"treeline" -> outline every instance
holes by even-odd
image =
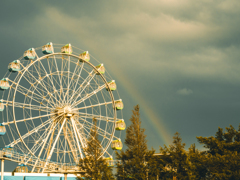
[[[125,146],[127,147],[125,151],[116,152],[116,156],[118,161],[117,166],[117,172],[114,176],[112,173],[112,168],[103,163],[102,160],[100,164],[104,165],[104,168],[96,169],[96,174],[100,176],[94,176],[94,179],[113,179],[115,178],[119,180],[152,180],[161,179],[168,180],[172,179],[191,180],[205,180],[209,179],[220,180],[231,180],[240,179],[240,125],[238,130],[235,130],[233,126],[227,127],[225,132],[219,127],[215,135],[210,137],[197,137],[198,142],[204,146],[205,150],[198,150],[195,146],[195,144],[191,145],[186,151],[185,143],[183,143],[179,133],[175,133],[172,145],[161,147],[157,153],[154,149],[148,151],[146,136],[144,133],[145,129],[141,128],[141,123],[139,111],[139,107],[138,105],[134,107],[132,117],[130,118],[131,124],[126,130]],[[98,169],[102,169],[107,172],[101,171]]]

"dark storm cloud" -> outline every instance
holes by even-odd
[[[166,123],[166,128],[171,135],[176,131],[180,132],[187,143],[193,143],[196,135],[208,135],[216,130],[217,126],[223,127],[229,124],[237,125],[239,102],[238,93],[240,78],[239,79],[240,35],[239,27],[240,21],[240,2],[236,0],[229,0],[225,1],[211,0],[194,1],[188,0],[179,1],[175,0],[134,0],[130,1],[47,1],[25,1],[20,3],[16,1],[2,2],[0,14],[1,20],[0,30],[1,36],[1,43],[6,45],[2,48],[3,59],[7,59],[5,52],[11,53],[10,60],[19,57],[26,48],[40,46],[50,41],[58,43],[71,43],[78,47],[89,50],[99,60],[104,62],[111,75],[123,86],[127,81],[132,87],[120,87],[122,100],[132,98],[137,94],[145,99],[146,103],[153,112]],[[143,123],[149,136],[151,136],[152,125],[148,123],[148,117],[145,113]],[[126,108],[130,109],[139,102],[137,98],[126,104]],[[149,145],[157,149],[162,141],[149,141]],[[130,117],[131,112],[126,110],[125,119]],[[15,49],[14,56],[8,49]],[[179,94],[186,94],[193,91],[187,96],[180,96]],[[196,131],[192,129],[202,127]],[[228,121],[224,120],[229,117]]]

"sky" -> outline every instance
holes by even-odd
[[[121,1],[93,0],[49,1],[45,0],[37,1],[24,0],[20,2],[16,0],[7,1],[3,0],[0,7],[0,19],[1,65],[0,76],[3,77],[7,70],[7,65],[12,61],[20,57],[27,48],[34,47],[39,47],[49,42],[60,44],[70,43],[76,47],[87,50],[99,61],[104,63],[106,69],[116,82],[118,86],[118,92],[124,104],[123,116],[127,125],[130,125],[131,111],[135,105],[140,104],[142,127],[146,129],[145,133],[147,137],[149,149],[153,148],[159,153],[159,146],[170,145],[175,132],[179,132],[187,148],[194,142],[200,150],[202,146],[197,142],[196,136],[214,136],[218,127],[225,128],[231,124],[238,130],[240,111],[240,98],[239,94],[240,84],[240,50],[240,33],[239,29],[240,19],[240,0],[202,0],[198,1],[186,0],[137,0]]]

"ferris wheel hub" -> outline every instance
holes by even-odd
[[[77,115],[77,111],[72,108],[72,107],[68,105],[65,105],[61,107],[56,107],[54,111],[55,115],[56,116],[60,118],[63,117],[69,118],[73,116]]]

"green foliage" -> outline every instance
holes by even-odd
[[[164,162],[166,173],[165,172],[165,177],[170,177],[177,176],[178,179],[189,179],[189,168],[190,168],[188,159],[188,155],[186,151],[184,150],[185,144],[186,143],[182,143],[182,140],[179,133],[177,132],[176,132],[174,137],[173,138],[173,144],[168,147],[165,144],[164,148],[160,147],[160,153],[162,153],[163,154],[162,159]]]
[[[100,143],[98,139],[97,128],[97,120],[95,119],[93,119],[94,125],[90,132],[90,135],[87,147],[85,150],[85,154],[87,154],[87,155],[84,159],[80,159],[79,163],[79,167],[85,172],[82,176],[90,179],[99,180],[103,180],[101,179],[108,180],[113,180],[114,178],[112,174],[112,170],[108,165],[106,161],[103,157],[100,157],[101,153],[102,153]]]
[[[160,163],[165,166],[166,172],[165,174],[161,173],[161,178],[165,179],[175,176],[179,179],[186,179],[203,180],[207,179],[224,180],[229,180],[240,179],[240,141],[239,143],[240,135],[240,126],[237,132],[230,124],[230,127],[226,127],[226,131],[224,133],[222,128],[219,128],[214,137],[197,137],[198,141],[203,144],[207,151],[200,151],[196,149],[195,144],[190,147],[188,153],[184,149],[185,145],[180,137],[179,133],[176,133],[173,139],[173,144],[168,147],[166,146],[160,148],[160,151],[163,155],[161,159],[165,162]]]
[[[188,151],[185,150],[185,143],[183,143],[179,133],[177,131],[174,136],[172,145],[160,147],[160,156],[154,156],[154,150],[149,151],[147,148],[147,144],[146,135],[143,134],[145,130],[141,127],[141,123],[139,111],[139,107],[138,105],[134,107],[132,116],[130,120],[131,124],[126,131],[126,135],[125,144],[127,147],[126,151],[120,151],[117,155],[117,159],[120,160],[117,166],[117,174],[116,176],[118,180],[124,179],[129,180],[139,180],[144,179],[155,180],[157,176],[161,179],[169,180],[175,178],[183,180],[231,180],[240,179],[240,124],[237,131],[233,126],[227,127],[225,132],[219,127],[215,135],[216,136],[204,137],[197,137],[198,142],[203,145],[206,150],[204,151],[200,151],[196,148],[195,144],[191,145]]]
[[[228,151],[224,151],[224,155],[216,154],[215,156],[211,156],[209,159],[209,165],[210,177],[221,180],[224,179],[228,180],[229,179],[240,179],[240,170],[239,172],[240,164],[240,159],[239,155],[235,150],[234,152]]]
[[[120,153],[116,152],[117,158],[117,159],[121,161],[122,162],[117,164],[117,176],[116,174],[117,179],[126,179],[137,180],[146,179],[148,175],[146,174],[149,174],[149,180],[151,177],[151,175],[154,175],[152,166],[151,168],[149,162],[156,163],[153,159],[154,150],[148,152],[147,145],[146,135],[144,134],[145,130],[145,129],[141,128],[141,123],[139,109],[139,105],[137,105],[132,112],[133,113],[131,119],[130,117],[131,124],[126,130],[126,135],[125,144],[127,147],[126,151],[121,151]],[[156,166],[155,164],[155,170],[156,168],[157,164]]]
[[[131,119],[130,117],[130,121],[133,123],[126,129],[126,135],[125,144],[126,144],[128,148],[127,151],[135,151],[137,152],[137,156],[141,156],[141,158],[146,151],[147,149],[147,144],[146,135],[144,134],[145,130],[146,129],[141,128],[141,123],[139,109],[139,105],[138,105],[136,106],[135,106],[133,111],[131,112],[133,113]]]
[[[226,131],[223,133],[223,128],[218,128],[215,137],[197,137],[198,140],[207,150],[203,152],[198,152],[192,153],[192,151],[189,151],[190,160],[191,160],[193,168],[192,169],[193,174],[197,177],[202,177],[198,179],[216,179],[222,180],[227,179],[225,180],[232,179],[240,179],[240,144],[239,140],[240,136],[240,126],[237,132],[231,124],[230,127],[226,127]]]
[[[194,144],[190,146],[188,154],[188,158],[190,163],[189,169],[190,179],[192,179],[199,180],[204,179],[209,176],[209,163],[210,155],[208,155],[204,152],[200,151],[196,149],[195,144]]]
[[[154,155],[154,152],[156,151],[152,150],[147,153],[146,158],[147,164],[146,162],[148,173],[148,179],[151,180],[156,180],[156,176],[161,177],[165,176],[166,173],[164,167],[165,169],[165,165],[163,159],[160,157],[162,156]]]
[[[236,136],[235,134],[234,141],[236,142],[240,142],[240,124],[237,132],[236,130]]]
[[[197,138],[201,145],[202,143],[204,146],[204,147],[208,149],[207,152],[213,155],[218,154],[223,155],[226,153],[226,149],[228,151],[233,151],[231,152],[238,151],[236,152],[240,153],[240,126],[238,131],[237,132],[231,124],[230,127],[226,127],[226,130],[223,134],[223,130],[220,128],[219,127],[215,137],[197,137]]]

